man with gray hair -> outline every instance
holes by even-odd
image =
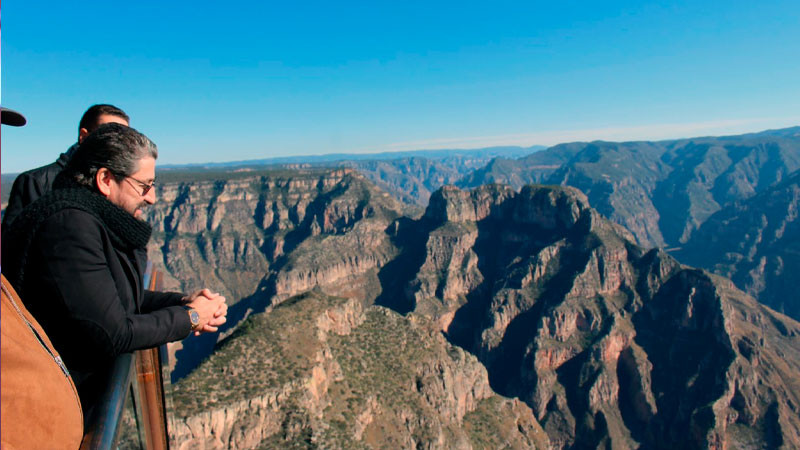
[[[143,208],[155,202],[155,166],[158,148],[146,136],[124,125],[110,123],[101,126],[84,140],[54,182],[53,190],[25,208],[3,237],[2,258],[3,270],[29,310],[40,323],[62,357],[76,384],[85,412],[97,401],[107,369],[116,355],[185,338],[191,333],[213,332],[225,322],[227,310],[224,297],[204,289],[187,296],[177,293],[162,293],[145,290],[143,282],[146,260],[146,245],[152,232],[150,225],[139,219]]]

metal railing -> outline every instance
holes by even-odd
[[[138,351],[118,356],[113,364],[104,393],[86,425],[84,437],[80,450],[110,450],[118,447],[118,440],[123,427],[123,415],[127,401],[132,400],[136,430],[133,434],[138,441],[138,447],[150,450],[167,450],[169,446],[164,385],[165,376],[163,368],[167,366],[166,361],[166,345],[160,347]],[[161,274],[148,262],[144,280],[148,290],[158,290],[161,284]],[[126,446],[132,445],[127,441]]]
[[[124,405],[130,389],[133,359],[133,354],[127,353],[117,357],[114,363],[105,389],[86,426],[84,437],[81,446],[81,450],[104,449],[113,449],[119,433],[119,425],[121,421]]]

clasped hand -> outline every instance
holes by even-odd
[[[195,336],[208,332],[216,332],[220,326],[226,322],[227,306],[225,297],[218,293],[214,293],[207,289],[203,289],[194,292],[184,298],[184,304],[196,310],[200,318],[199,323],[200,324],[194,332]]]

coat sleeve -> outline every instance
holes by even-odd
[[[142,306],[142,312],[149,312],[172,306],[182,306],[184,294],[173,292],[161,292],[145,290]]]
[[[140,314],[126,311],[120,295],[130,298],[134,287],[128,287],[126,279],[121,283],[113,277],[109,264],[110,240],[100,222],[90,214],[75,210],[66,210],[56,214],[47,220],[36,234],[35,243],[37,252],[43,257],[39,259],[42,282],[50,285],[46,291],[54,292],[56,298],[47,300],[59,302],[66,314],[64,328],[72,335],[65,338],[71,346],[76,346],[83,354],[110,358],[126,352],[155,346],[187,337],[191,329],[190,321],[184,309],[179,306],[171,306]],[[120,285],[131,291],[118,292]]]
[[[5,210],[2,221],[2,231],[5,232],[12,221],[21,213],[24,208],[42,195],[43,187],[38,183],[36,178],[28,173],[21,173],[14,181],[10,194],[8,204]]]

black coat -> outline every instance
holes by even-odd
[[[181,305],[182,294],[150,292],[143,288],[143,274],[146,262],[146,254],[143,244],[149,237],[149,226],[142,223],[124,222],[135,218],[98,195],[87,191],[71,189],[54,191],[27,208],[12,225],[8,236],[4,235],[2,269],[19,293],[25,305],[39,322],[63,358],[75,381],[84,404],[92,402],[97,393],[98,375],[103,373],[118,354],[151,347],[188,337],[192,328],[186,311]],[[107,209],[104,214],[70,207],[66,200],[52,201],[70,191],[89,198]],[[128,245],[119,238],[119,233],[144,226],[148,233],[135,245]],[[21,243],[31,230],[34,234],[26,244]]]
[[[65,152],[61,154],[55,162],[44,166],[21,173],[15,179],[10,194],[7,206],[3,213],[2,224],[2,233],[6,233],[8,226],[22,211],[27,206],[52,189],[53,182],[58,174],[63,170],[71,155],[77,147],[77,143]]]

